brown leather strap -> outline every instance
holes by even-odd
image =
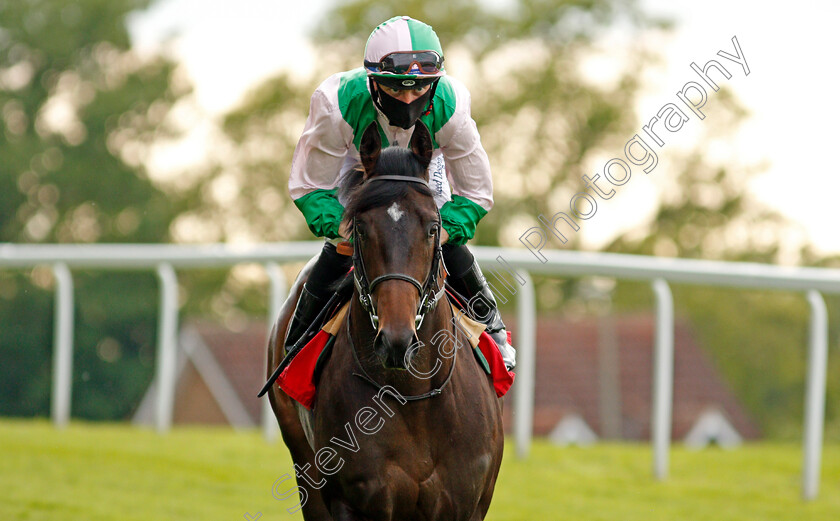
[[[353,256],[353,246],[349,241],[345,241],[340,243],[336,246],[336,250],[338,254],[346,256]]]

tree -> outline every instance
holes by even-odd
[[[500,244],[516,225],[514,240],[540,212],[549,214],[552,200],[563,194],[576,192],[587,161],[600,150],[626,140],[634,115],[632,102],[638,89],[637,78],[651,52],[631,42],[623,68],[609,84],[595,85],[575,67],[593,50],[594,41],[614,23],[626,24],[634,31],[664,24],[646,17],[630,2],[603,0],[587,3],[518,1],[510,12],[489,11],[476,0],[384,2],[360,1],[340,3],[325,15],[315,36],[317,68],[310,75],[284,73],[263,83],[247,95],[240,106],[225,117],[223,127],[227,141],[218,145],[226,154],[209,164],[200,184],[201,203],[179,217],[177,224],[208,223],[215,241],[243,237],[253,240],[311,239],[311,235],[286,190],[292,155],[308,112],[309,97],[318,83],[331,73],[360,66],[365,41],[374,26],[395,14],[408,14],[431,24],[441,38],[447,58],[447,70],[470,86],[473,98],[473,112],[492,162],[497,206],[480,224],[474,244]],[[227,287],[236,285],[229,278]]]
[[[28,0],[0,3],[0,113],[2,120],[0,147],[0,242],[161,242],[169,238],[169,223],[185,203],[159,190],[149,178],[142,163],[151,142],[178,131],[167,115],[175,102],[189,90],[183,81],[174,81],[175,64],[160,57],[141,57],[131,50],[124,19],[128,13],[146,6],[150,0]],[[151,274],[76,274],[76,353],[74,377],[74,413],[84,417],[124,418],[150,379],[154,336],[156,287]],[[48,270],[38,269],[26,274],[0,273],[0,357],[11,362],[0,364],[0,414],[43,414],[47,411],[51,361],[51,281]],[[112,400],[115,394],[127,396],[128,400]]]
[[[394,15],[405,14],[432,24],[443,42],[447,71],[465,82],[472,92],[472,110],[493,166],[496,206],[480,224],[474,243],[514,245],[539,214],[552,215],[584,186],[581,179],[598,159],[619,150],[638,129],[634,107],[646,68],[656,62],[657,54],[639,38],[646,30],[668,28],[668,23],[647,17],[633,1],[605,0],[550,2],[543,0],[520,0],[494,10],[475,0],[352,0],[338,4],[322,18],[315,36],[317,65],[310,75],[284,73],[258,86],[223,122],[226,141],[219,144],[220,153],[199,178],[200,203],[178,217],[175,230],[199,222],[210,225],[212,239],[282,240],[311,237],[285,190],[292,154],[305,120],[311,91],[329,74],[359,66],[365,41],[373,27]],[[663,196],[650,221],[616,238],[605,249],[613,252],[768,262],[796,259],[801,252],[782,247],[794,233],[775,212],[759,206],[747,196],[747,180],[756,167],[710,161],[705,153],[712,142],[725,140],[746,115],[735,99],[725,88],[716,93],[701,137],[692,150],[672,158]],[[790,347],[801,342],[802,304],[788,298],[773,302],[749,293],[734,297],[678,287],[677,303],[694,321],[708,351],[748,405],[767,427],[778,417],[797,419],[795,389],[801,381]],[[608,52],[621,54],[620,66],[609,79],[592,80],[579,66],[597,53],[604,37],[618,26],[626,36]],[[575,280],[547,280],[536,278],[542,309],[579,304]],[[649,290],[630,283],[619,283],[615,295],[616,309],[650,308]],[[248,306],[254,289],[233,276],[223,281],[227,297],[223,311]],[[733,333],[733,309],[750,310],[741,329]],[[580,249],[585,227],[563,247]],[[762,329],[768,319],[778,326],[759,336],[749,332]],[[746,378],[758,371],[762,378]],[[768,403],[785,410],[776,412]]]

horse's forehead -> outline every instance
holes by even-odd
[[[373,210],[377,216],[376,220],[383,219],[383,222],[395,225],[408,225],[412,222],[418,221],[422,223],[429,218],[434,218],[434,203],[427,201],[425,196],[416,192],[410,191],[406,196],[393,201]]]
[[[395,223],[399,222],[402,217],[403,217],[405,213],[398,202],[394,201],[391,205],[387,210],[387,213],[393,221]]]

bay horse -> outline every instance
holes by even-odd
[[[308,521],[475,521],[484,519],[490,505],[503,453],[502,409],[490,379],[475,360],[465,333],[455,325],[455,312],[442,292],[445,274],[440,253],[441,218],[428,185],[428,167],[434,149],[428,129],[418,121],[409,148],[382,146],[376,122],[365,130],[359,149],[362,168],[341,184],[348,201],[344,214],[345,226],[351,225],[354,239],[354,291],[342,327],[338,330],[329,360],[322,369],[313,408],[308,411],[274,384],[268,396],[295,466],[304,519]],[[270,335],[268,350],[268,373],[282,361],[284,338],[310,264],[298,277]]]

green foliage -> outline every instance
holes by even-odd
[[[569,2],[520,1],[507,11],[490,10],[475,0],[386,2],[365,0],[340,3],[317,24],[318,67],[310,78],[281,74],[252,91],[237,110],[225,117],[224,129],[241,156],[211,165],[205,179],[208,187],[222,179],[234,181],[241,193],[233,204],[214,202],[211,190],[205,188],[201,206],[194,214],[216,222],[233,219],[242,224],[234,229],[218,224],[220,240],[236,234],[267,240],[311,237],[299,215],[289,203],[285,188],[292,154],[307,113],[309,97],[317,84],[334,72],[360,66],[365,42],[373,27],[395,14],[410,14],[434,26],[443,44],[449,73],[465,82],[472,92],[472,111],[491,159],[496,187],[496,208],[482,222],[474,243],[499,244],[505,223],[551,211],[551,199],[578,187],[587,163],[601,148],[626,138],[634,119],[633,102],[639,86],[637,79],[652,55],[640,45],[632,44],[623,51],[629,57],[614,81],[594,85],[576,67],[593,49],[593,41],[613,25],[622,23],[636,32],[663,24],[641,14],[634,2],[613,1]]]
[[[698,258],[771,263],[795,258],[797,243],[792,247],[787,244],[793,236],[793,227],[775,210],[760,205],[749,195],[748,180],[760,170],[758,166],[740,164],[736,162],[716,162],[708,159],[709,151],[732,136],[747,114],[729,90],[725,88],[715,93],[714,102],[706,111],[710,114],[703,122],[697,144],[692,150],[671,160],[673,167],[669,170],[662,164],[654,172],[665,187],[663,197],[652,219],[641,228],[622,234],[605,247],[604,251],[686,258]]]
[[[170,131],[163,123],[168,110],[181,94],[169,83],[174,64],[158,59],[142,59],[130,52],[123,16],[146,3],[133,0],[66,2],[55,0],[0,3],[0,108],[3,118],[0,162],[0,241],[25,242],[149,242],[166,238],[173,208],[167,196],[154,187],[145,175],[141,159],[152,139]]]
[[[808,348],[808,306],[803,296],[771,291],[747,291],[739,289],[700,288],[680,286],[675,289],[675,296],[683,313],[689,317],[701,343],[712,357],[718,369],[743,404],[770,437],[798,438],[801,432],[804,399],[805,365]]]
[[[30,0],[0,2],[0,225],[0,242],[32,243],[161,242],[169,238],[169,224],[185,203],[157,188],[147,176],[143,163],[152,141],[175,134],[166,114],[187,90],[171,79],[176,65],[159,57],[141,57],[132,51],[124,21],[126,14],[149,5],[147,0]],[[73,386],[74,414],[87,418],[126,418],[151,379],[151,348],[154,344],[156,285],[149,274],[76,274],[75,370]],[[52,351],[52,302],[50,273],[40,267],[26,274],[0,273],[0,377],[4,391],[0,400],[0,414],[30,415],[48,412]]]
[[[75,417],[91,419],[127,419],[147,389],[153,375],[158,296],[157,283],[151,273],[82,273],[74,273],[74,348],[72,392],[72,413]],[[0,273],[0,356],[6,363],[0,364],[0,415],[28,416],[48,414],[52,384],[54,315],[53,288],[46,268],[37,268],[27,274]]]
[[[344,52],[343,67],[357,67],[366,38],[374,26],[392,15],[407,14],[433,25],[443,45],[448,72],[465,82],[472,92],[472,114],[479,128],[493,168],[496,205],[481,222],[474,243],[499,244],[524,231],[523,222],[536,222],[536,215],[556,213],[553,202],[578,191],[590,160],[606,147],[628,137],[635,118],[633,102],[638,92],[640,72],[656,58],[641,45],[631,44],[621,52],[628,57],[613,81],[595,84],[580,72],[579,64],[595,51],[594,41],[612,26],[622,25],[634,34],[665,23],[645,16],[633,2],[610,1],[558,2],[522,0],[501,11],[494,11],[474,0],[442,1],[375,2],[362,0],[344,3],[327,15],[316,36],[330,49],[360,49],[355,53]],[[522,230],[504,227],[516,222]],[[575,236],[569,246],[578,244]]]
[[[221,123],[225,138],[212,152],[203,170],[189,173],[195,185],[162,191],[147,177],[143,162],[151,144],[176,132],[167,114],[187,89],[173,78],[174,64],[158,57],[140,57],[130,51],[124,16],[148,5],[148,0],[0,1],[0,242],[46,242],[275,241],[312,238],[286,190],[292,155],[304,123],[312,90],[330,73],[359,66],[366,39],[375,24],[401,13],[429,22],[442,39],[448,72],[466,83],[472,94],[472,110],[493,168],[496,205],[479,226],[474,244],[518,245],[516,238],[542,214],[552,215],[579,190],[593,163],[620,149],[639,127],[634,109],[645,71],[657,62],[657,53],[637,37],[669,25],[649,17],[630,0],[519,0],[493,9],[476,0],[343,1],[325,14],[314,37],[319,67],[309,76],[286,72],[259,85]],[[610,252],[765,262],[794,261],[837,267],[838,259],[821,259],[806,247],[791,246],[792,229],[774,212],[758,206],[749,197],[746,183],[756,167],[708,160],[707,150],[729,138],[747,114],[726,88],[714,94],[696,146],[655,172],[667,190],[651,220],[605,246]],[[794,434],[801,419],[806,310],[799,296],[675,287],[678,310],[691,320],[702,343],[732,387],[769,434]],[[155,333],[156,285],[149,274],[74,274],[77,288],[74,387],[74,413],[86,418],[125,418],[151,378]],[[13,362],[0,364],[0,414],[45,414],[48,406],[52,343],[52,281],[41,268],[27,273],[0,273],[0,357]],[[265,311],[265,280],[244,269],[199,270],[179,276],[188,296],[185,313],[208,314],[232,326]],[[535,278],[540,308],[586,312],[580,279]],[[580,65],[603,50],[603,38],[618,27],[629,37],[606,51],[622,59],[610,79],[592,80]],[[652,299],[647,284],[620,281],[613,294],[613,310],[651,309]],[[828,418],[840,419],[840,386],[829,377]],[[580,248],[585,226],[565,247]],[[832,328],[831,346],[836,351],[838,331]],[[839,369],[836,355],[829,357],[834,373]],[[834,318],[839,302],[828,301]]]
[[[0,413],[7,415],[31,415],[37,412],[46,413],[49,402],[52,352],[51,295],[43,290],[30,285],[21,277],[0,273],[0,286],[3,296],[0,302],[0,354],[4,362],[0,367]],[[8,296],[13,296],[13,301],[9,302]]]
[[[581,175],[592,174],[591,165],[616,152],[640,129],[634,108],[645,72],[658,63],[658,51],[645,46],[643,34],[668,27],[668,22],[649,18],[634,1],[601,0],[556,2],[521,0],[492,9],[475,0],[352,0],[339,3],[316,25],[318,68],[310,78],[282,74],[255,89],[237,110],[225,117],[224,129],[237,150],[244,152],[230,164],[218,164],[206,177],[208,185],[233,175],[242,193],[235,205],[219,204],[208,196],[194,212],[206,220],[233,221],[239,225],[218,228],[269,240],[311,237],[284,191],[292,156],[308,107],[308,98],[315,86],[331,73],[359,66],[365,42],[373,27],[394,15],[408,15],[432,24],[442,41],[448,73],[465,82],[472,92],[472,109],[493,169],[496,205],[480,224],[473,244],[519,245],[517,239],[539,214],[551,215],[565,208],[571,195],[582,189]],[[708,104],[695,146],[682,153],[671,149],[652,175],[665,193],[649,221],[614,239],[604,250],[619,253],[764,262],[818,259],[799,247],[793,230],[776,212],[760,206],[750,197],[747,182],[760,167],[709,158],[709,151],[725,146],[747,114],[732,92],[723,87]],[[685,287],[676,291],[679,312],[691,320],[700,340],[732,388],[770,435],[789,435],[801,421],[805,319],[800,297],[781,294],[758,294]],[[540,309],[582,313],[588,309],[580,279],[535,278]],[[652,309],[649,285],[620,280],[613,294],[614,311]],[[592,80],[580,65],[599,53],[621,57],[609,79]],[[604,50],[602,41],[617,28],[628,37]],[[836,384],[830,384],[828,409],[830,419],[838,407]],[[580,248],[585,225],[564,247]],[[242,288],[230,295],[244,295]],[[224,230],[219,238],[232,236]]]

